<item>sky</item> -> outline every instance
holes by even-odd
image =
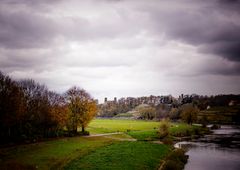
[[[76,0],[43,0],[39,1],[29,0],[1,0],[0,5],[0,71],[18,80],[31,78],[48,86],[50,90],[62,93],[74,85],[86,89],[93,97],[102,101],[105,96],[111,99],[115,97],[159,95],[170,95],[177,96],[183,93],[188,94],[196,93],[202,95],[231,94],[240,94],[240,0],[234,0],[99,0],[86,0],[82,1]]]

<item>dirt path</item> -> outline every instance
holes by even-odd
[[[136,139],[132,138],[124,138],[118,137],[120,138],[116,137],[112,137],[111,135],[125,134],[122,132],[115,132],[113,133],[109,133],[97,134],[86,136],[84,136],[88,138],[91,137],[97,137],[101,136],[112,139],[122,141],[138,141]]]
[[[107,133],[99,134],[95,134],[87,136],[83,136],[86,137],[92,137],[105,136],[113,135],[118,134],[123,134],[123,132],[115,132],[113,133]]]

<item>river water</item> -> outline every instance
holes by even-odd
[[[189,142],[190,141],[185,141],[177,143],[174,147],[178,147],[187,149],[187,155],[189,155],[188,163],[185,166],[184,170],[240,170],[240,127],[234,126],[228,126],[222,125],[220,129],[214,130],[211,135],[207,135],[202,138]]]

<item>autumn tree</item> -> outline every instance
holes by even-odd
[[[67,109],[64,97],[54,92],[49,91],[47,87],[34,81],[34,80],[29,79],[27,80],[23,80],[18,83],[23,92],[26,103],[26,111],[23,120],[25,123],[24,127],[26,127],[24,131],[26,136],[32,136],[47,137],[58,136],[58,132],[62,130],[65,125],[66,127],[67,113]]]
[[[95,116],[97,112],[97,106],[95,102],[91,97],[90,94],[85,91],[85,90],[74,86],[68,90],[66,94],[66,98],[68,103],[68,107],[70,112],[68,122],[68,129],[72,132],[76,134],[77,132],[77,127],[80,126],[81,126],[83,134],[85,132],[85,128],[88,124]]]
[[[21,135],[21,132],[22,118],[25,111],[25,104],[23,98],[23,93],[15,81],[14,81],[9,77],[0,72],[0,131],[1,139],[11,138],[15,138]]]
[[[192,104],[185,104],[180,108],[181,112],[181,117],[183,121],[189,124],[191,124],[197,120],[197,115],[199,111],[199,109],[195,106]]]
[[[55,134],[59,134],[57,133],[63,130],[63,129],[66,125],[68,117],[68,110],[66,102],[64,96],[61,95],[55,92],[49,91],[48,94],[48,99],[50,108],[49,113],[49,119],[52,124],[52,130]]]

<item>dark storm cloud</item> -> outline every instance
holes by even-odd
[[[56,17],[53,11],[58,10],[57,5],[59,5],[60,11],[65,9],[60,9],[65,6],[61,4],[61,1],[51,1],[51,4],[46,1],[41,1],[34,3],[36,1],[26,0],[21,1],[12,0],[8,1],[4,1],[0,6],[0,24],[1,28],[0,35],[0,47],[15,49],[14,48],[24,49],[33,48],[46,48],[50,46],[55,42],[58,43],[59,38],[65,41],[84,41],[104,39],[113,39],[122,36],[126,37],[135,35],[139,33],[139,28],[143,25],[138,23],[132,25],[132,21],[121,16],[110,16],[107,19],[101,18],[94,20],[85,18],[85,16],[73,15],[61,15]],[[131,25],[130,27],[126,27],[126,25]],[[58,16],[59,12],[57,12]]]
[[[17,12],[9,13],[1,11],[0,14],[0,23],[1,27],[0,36],[0,44],[2,47],[11,48],[35,48],[44,47],[48,46],[52,39],[56,34],[55,35],[56,26],[53,21],[49,19],[26,11],[27,12]]]
[[[238,62],[230,62],[232,63],[226,62],[222,62],[224,63],[220,64],[225,66],[220,66],[220,67],[216,64],[218,63],[209,62],[207,63],[203,66],[202,67],[200,73],[200,75],[208,74],[215,75],[233,76],[239,76],[240,74],[240,63]]]
[[[155,22],[156,32],[160,33],[164,32],[167,37],[174,40],[178,40],[192,45],[201,47],[199,52],[206,52],[214,54],[228,59],[234,61],[240,61],[240,45],[239,47],[240,41],[240,5],[239,1],[184,1],[186,4],[175,1],[177,3],[169,4],[173,6],[168,10],[163,10],[161,6],[155,6],[150,14]],[[149,10],[147,6],[145,10]]]
[[[0,69],[14,77],[19,78],[31,77],[48,84],[53,88],[62,89],[78,83],[101,95],[111,94],[130,95],[126,92],[139,95],[148,86],[151,93],[175,93],[194,91],[198,86],[201,92],[215,90],[215,92],[239,92],[240,55],[240,8],[239,1],[229,0],[147,0],[90,0],[86,1],[72,0],[67,1],[59,0],[2,0],[0,4]],[[215,85],[213,89],[208,89],[211,83]]]
[[[232,61],[235,61],[240,62],[240,41],[235,40],[237,41],[236,42],[232,41],[222,41],[216,42],[212,44],[208,44],[208,46],[203,46],[205,47],[200,48],[200,51],[206,53],[213,53],[217,55],[222,56]]]

